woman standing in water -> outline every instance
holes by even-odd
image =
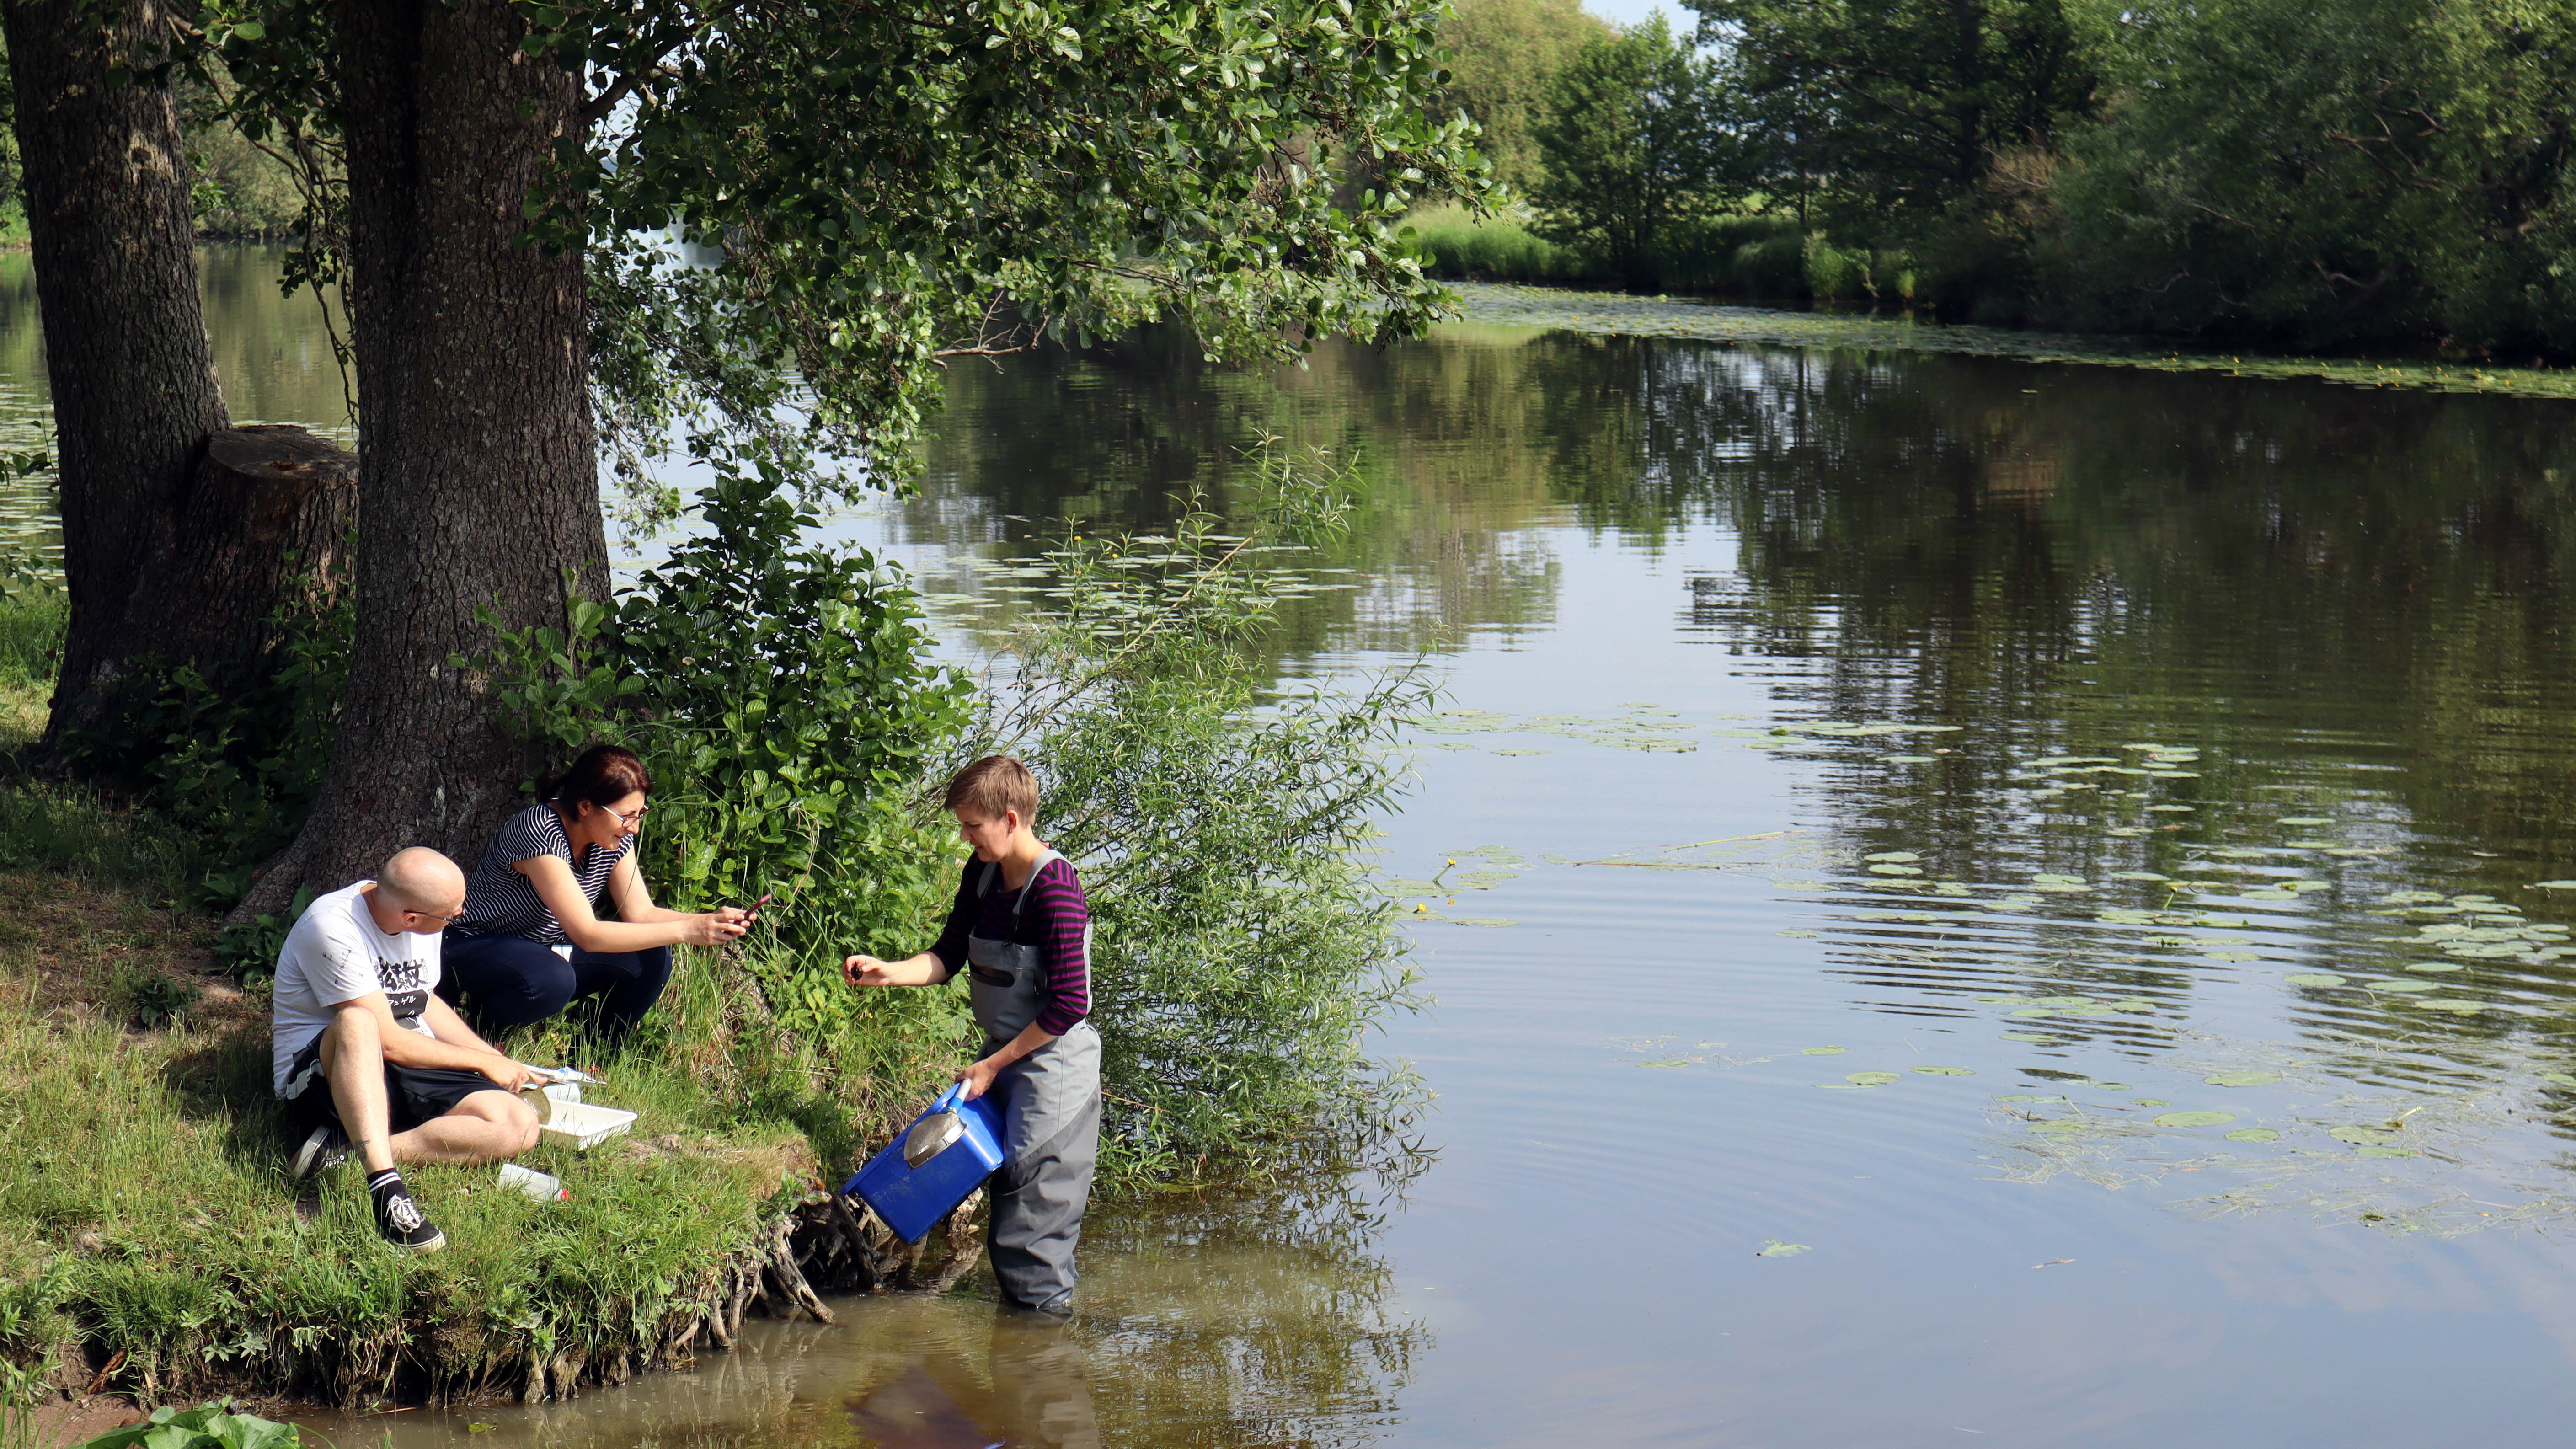
[[[659,998],[670,977],[673,944],[716,945],[743,935],[749,912],[726,906],[705,914],[680,913],[654,905],[633,853],[647,808],[651,782],[639,758],[621,747],[599,744],[539,782],[540,801],[505,820],[469,875],[464,910],[447,929],[440,992],[487,1033],[550,1019],[576,1000],[596,1003],[596,1027],[604,1047],[613,1050]],[[600,919],[603,906],[613,909],[615,920]]]
[[[1100,1108],[1100,1037],[1090,1022],[1088,903],[1073,865],[1032,833],[1039,801],[1035,778],[1019,760],[990,755],[969,765],[950,782],[945,801],[974,857],[966,866],[944,932],[929,950],[895,963],[862,953],[845,958],[845,977],[858,987],[936,985],[966,971],[973,1014],[985,1038],[977,1060],[955,1073],[969,1099],[990,1093],[1004,1112],[1004,1160],[989,1186],[988,1257],[1006,1299],[1020,1307],[1069,1318],[1077,1275],[1074,1259],[1096,1163]]]

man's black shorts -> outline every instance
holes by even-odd
[[[404,1132],[452,1111],[464,1098],[477,1092],[501,1090],[491,1079],[474,1071],[408,1067],[387,1061],[383,1066],[388,1105],[388,1134]],[[300,1137],[326,1122],[345,1128],[318,1060],[322,1037],[318,1034],[295,1055],[287,1074],[283,1098],[292,1135]]]

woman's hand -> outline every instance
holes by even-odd
[[[736,920],[726,920],[726,913],[733,908],[721,908],[716,912],[690,917],[685,925],[683,939],[688,944],[703,946],[720,946],[745,934],[745,927]]]
[[[991,1087],[1000,1067],[995,1059],[989,1058],[974,1063],[953,1073],[955,1080],[966,1085],[960,1100],[972,1100],[985,1094]]]
[[[878,958],[864,954],[855,954],[845,958],[844,967],[845,980],[854,987],[871,987],[901,984],[894,979],[892,966]]]

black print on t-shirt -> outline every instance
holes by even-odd
[[[425,1009],[427,992],[421,988],[419,963],[413,960],[396,960],[379,957],[377,963],[380,985],[386,996],[390,1014],[399,1022],[418,1018]]]

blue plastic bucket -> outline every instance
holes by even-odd
[[[960,1102],[962,1082],[946,1091],[912,1124],[955,1107],[964,1130],[955,1140],[916,1167],[907,1164],[904,1149],[909,1127],[844,1184],[840,1191],[857,1196],[906,1242],[917,1242],[1002,1165],[1003,1116],[987,1095]]]

